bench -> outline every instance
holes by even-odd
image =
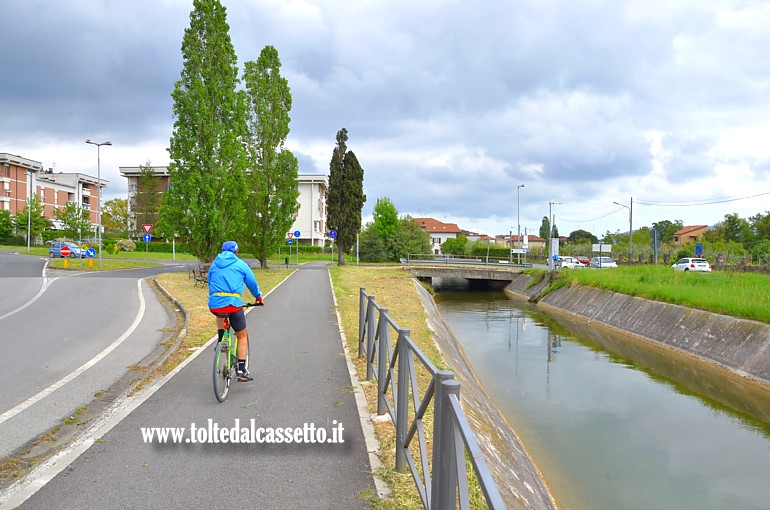
[[[189,275],[194,281],[194,287],[199,285],[204,286],[208,286],[208,272],[211,264],[200,264],[196,267],[189,267]]]

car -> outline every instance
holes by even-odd
[[[559,257],[558,263],[559,267],[573,269],[585,267],[586,266],[577,259],[577,258],[569,256]]]
[[[680,259],[670,267],[680,271],[685,271],[712,272],[712,267],[705,258],[689,258],[685,257]]]
[[[577,260],[585,266],[588,266],[590,262],[590,258],[586,256],[581,256],[579,255],[575,257]]]
[[[594,268],[617,268],[617,263],[609,257],[595,257],[590,260],[589,267]]]
[[[86,257],[86,251],[81,249],[77,244],[70,242],[66,242],[54,241],[50,243],[49,253],[49,257],[53,258],[57,257],[64,258],[61,253],[62,247],[66,245],[70,250],[69,258],[82,258]]]

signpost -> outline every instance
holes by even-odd
[[[329,236],[331,240],[331,245],[332,265],[334,262],[334,240],[336,239],[337,235],[337,231],[333,229],[329,231]]]
[[[61,252],[62,257],[69,257],[71,254],[71,250],[69,247],[69,246],[63,244],[60,249],[60,254]]]
[[[293,232],[293,236],[297,239],[297,245],[295,250],[296,252],[296,256],[297,264],[299,264],[299,240],[301,233],[299,230],[297,230]]]

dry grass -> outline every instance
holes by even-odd
[[[432,333],[428,327],[424,309],[414,288],[412,276],[398,267],[347,266],[342,268],[332,268],[331,273],[343,329],[348,342],[347,348],[361,381],[366,379],[366,358],[358,358],[359,287],[364,287],[367,293],[375,295],[375,300],[379,305],[388,309],[388,314],[402,328],[410,328],[410,337],[438,369],[444,368],[441,356],[432,339]],[[380,457],[385,467],[379,474],[388,484],[394,493],[392,499],[373,503],[376,508],[424,508],[410,471],[405,474],[395,472],[395,429],[389,421],[375,423],[375,432],[380,443]],[[422,400],[431,378],[429,372],[417,361],[418,400]],[[377,391],[376,382],[362,384],[370,412],[375,415],[377,408]],[[433,413],[431,405],[423,420],[428,450],[430,452],[433,421]],[[418,443],[414,439],[410,446],[411,456],[419,462]],[[391,330],[391,345],[395,344],[397,334]],[[410,422],[414,415],[410,391]],[[388,397],[394,398],[391,392]]]

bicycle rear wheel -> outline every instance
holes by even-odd
[[[219,402],[224,402],[228,394],[232,378],[231,369],[228,362],[229,354],[228,341],[221,341],[216,344],[213,369],[213,384],[215,396]]]

